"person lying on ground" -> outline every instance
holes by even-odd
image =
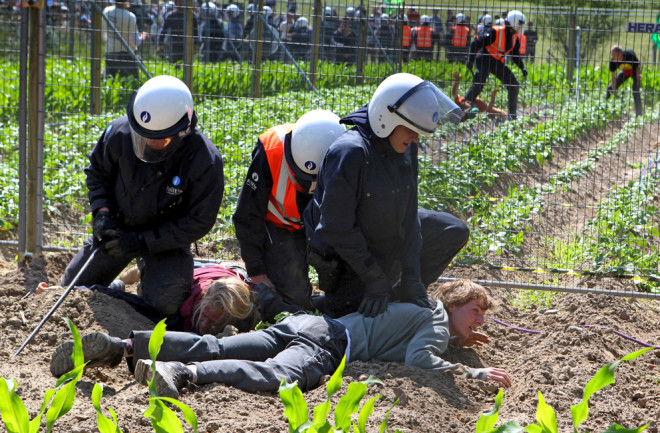
[[[370,318],[356,312],[336,319],[308,314],[293,315],[267,329],[219,339],[211,335],[200,336],[192,333],[166,332],[155,366],[157,391],[160,396],[178,397],[179,391],[190,382],[198,385],[220,383],[251,392],[263,391],[276,392],[282,379],[291,383],[296,381],[301,390],[308,390],[316,386],[322,376],[332,374],[346,355],[347,362],[376,360],[399,362],[429,370],[464,374],[467,378],[494,381],[500,386],[509,387],[512,381],[505,370],[493,367],[475,368],[443,360],[439,355],[446,351],[450,343],[464,347],[487,344],[491,340],[484,334],[475,330],[484,323],[484,313],[495,307],[496,302],[483,287],[468,280],[456,280],[441,285],[432,295],[437,301],[433,310],[410,303],[390,303],[384,313]],[[144,384],[151,379],[151,362],[148,351],[151,331],[134,331],[126,340],[98,332],[85,335],[82,339],[84,357],[88,367],[96,366],[115,367],[125,358],[138,383]],[[59,344],[51,358],[50,372],[57,377],[72,369],[73,341]]]
[[[488,117],[493,118],[500,118],[507,121],[508,115],[506,111],[494,106],[496,96],[499,91],[497,87],[491,92],[488,105],[483,99],[476,97],[473,104],[471,104],[463,97],[458,95],[459,86],[461,77],[459,72],[455,71],[453,74],[454,80],[451,91],[452,99],[463,111],[462,121],[475,117],[477,113],[487,113]]]

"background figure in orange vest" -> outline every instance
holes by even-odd
[[[523,33],[526,38],[527,47],[526,48],[526,61],[529,62],[534,63],[535,58],[536,46],[538,39],[538,35],[537,30],[533,28],[533,23],[530,21],[527,26]]]
[[[516,10],[509,12],[504,26],[496,25],[486,31],[471,43],[470,54],[467,65],[468,69],[472,69],[473,63],[476,63],[476,71],[474,75],[472,84],[464,98],[472,104],[482,91],[489,74],[493,73],[508,90],[508,103],[509,117],[515,120],[517,111],[517,102],[519,90],[519,83],[509,68],[505,64],[506,58],[509,54],[512,60],[522,71],[523,77],[527,77],[527,71],[524,66],[522,59],[519,53],[519,41],[516,34],[521,32],[525,21],[522,13]]]
[[[402,18],[403,18],[403,24],[401,28],[402,35],[401,38],[401,44],[403,62],[409,60],[411,43],[412,31],[408,19],[407,15],[404,14]],[[398,34],[399,29],[398,22],[396,28]],[[398,44],[399,38],[397,33],[396,40]]]
[[[460,72],[454,72],[453,74],[454,80],[451,92],[452,99],[463,111],[462,121],[472,118],[478,113],[487,113],[489,118],[492,118],[505,120],[509,117],[506,111],[494,106],[496,96],[500,89],[496,88],[491,92],[489,101],[487,104],[482,98],[476,97],[473,103],[469,103],[464,97],[458,95],[460,80]]]
[[[415,59],[424,59],[429,61],[433,61],[433,47],[436,43],[438,36],[431,26],[431,18],[424,14],[420,19],[420,26],[413,28],[411,34],[411,41],[416,48],[414,54]]]
[[[451,44],[448,48],[447,59],[451,62],[455,62],[466,63],[469,48],[470,32],[470,28],[467,22],[467,17],[462,13],[456,14],[456,21],[452,28],[452,35]]]
[[[262,283],[281,296],[284,301],[311,310],[311,286],[308,276],[307,249],[302,214],[314,191],[318,169],[328,147],[346,128],[339,124],[339,117],[328,110],[314,110],[303,115],[296,122],[272,127],[260,135],[252,154],[252,161],[239,197],[233,220],[243,259],[250,281],[256,284]]]

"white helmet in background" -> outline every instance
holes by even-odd
[[[481,23],[485,26],[492,26],[493,24],[493,20],[491,16],[489,15],[483,15],[481,19]]]
[[[218,10],[216,5],[212,2],[206,2],[202,4],[201,9],[201,14],[202,18],[206,19],[210,19],[217,18],[218,14]]]
[[[264,5],[262,9],[262,12],[263,14],[267,19],[271,17],[273,12],[271,7],[266,5]]]
[[[256,5],[253,3],[249,3],[247,7],[247,11],[248,15],[252,15],[256,10]]]
[[[409,73],[397,73],[386,78],[377,88],[368,105],[368,117],[371,128],[378,137],[385,138],[389,136],[397,126],[402,125],[422,135],[429,136],[436,131],[437,127],[447,122],[458,124],[462,116],[462,110],[433,84]]]
[[[355,15],[355,9],[352,7],[347,7],[346,9],[345,16],[350,17],[354,17]]]
[[[285,155],[287,163],[293,174],[296,182],[304,190],[311,193],[314,189],[319,166],[328,148],[346,129],[344,125],[339,123],[340,117],[328,110],[314,110],[304,114],[298,119],[293,127],[290,140],[285,143]]]
[[[500,18],[495,21],[495,25],[499,25],[498,26],[502,25],[506,25],[506,20],[502,18]]]
[[[151,78],[146,82],[131,96],[127,108],[127,115],[131,131],[134,152],[139,159],[152,163],[163,161],[173,154],[182,143],[184,138],[190,133],[196,122],[196,117],[194,112],[192,95],[185,83],[173,76],[164,75]]]
[[[228,19],[230,20],[238,18],[240,14],[240,10],[238,6],[235,4],[231,4],[227,6],[226,11]]]
[[[465,24],[466,20],[466,18],[465,14],[461,13],[460,13],[456,15],[456,24]]]
[[[422,15],[420,19],[420,24],[429,24],[431,23],[431,19],[430,17],[426,15]]]
[[[294,29],[299,30],[303,30],[308,29],[309,23],[308,19],[304,17],[299,17],[296,21],[294,25]]]
[[[331,7],[330,6],[326,6],[324,9],[324,16],[331,16],[333,15],[333,11]]]
[[[523,28],[525,23],[525,17],[523,13],[517,10],[513,10],[508,13],[506,20],[514,30],[518,33],[522,33]]]

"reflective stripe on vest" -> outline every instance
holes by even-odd
[[[290,179],[290,174],[284,153],[284,145],[286,138],[286,134],[292,130],[294,124],[286,124],[271,128],[258,137],[265,150],[273,181],[273,186],[270,193],[267,211],[265,219],[278,227],[294,231],[303,229],[302,222],[297,205],[295,188]]]
[[[433,29],[424,25],[423,27],[416,27],[417,39],[417,48],[432,48],[432,39]]]
[[[452,28],[453,34],[452,41],[452,45],[456,47],[466,47],[468,42],[469,32],[469,27],[462,25],[454,25]]]
[[[496,32],[496,37],[494,42],[486,47],[486,49],[492,57],[504,63],[506,55],[513,49],[505,50],[506,44],[506,33],[505,26],[498,25],[500,26],[493,26],[492,30]]]
[[[525,54],[526,56],[527,37],[524,35],[520,34],[516,34],[517,37],[519,41],[519,54],[524,56]]]
[[[411,29],[408,25],[404,25],[403,28],[403,35],[402,46],[404,47],[408,47],[410,46],[411,38]]]

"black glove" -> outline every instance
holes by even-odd
[[[126,256],[134,256],[146,249],[145,241],[139,232],[128,232],[121,230],[112,230],[107,232],[107,236],[113,237],[111,240],[103,244],[103,250],[106,254],[119,257]]]
[[[341,273],[340,264],[336,259],[326,259],[316,252],[310,249],[307,254],[308,258],[308,263],[316,269],[319,283],[319,289],[328,294],[333,293],[337,288],[336,286]]]
[[[94,243],[98,245],[99,244],[112,240],[112,237],[108,235],[108,232],[116,231],[117,227],[117,224],[111,216],[109,211],[99,211],[95,216],[93,220],[93,235]]]
[[[522,70],[522,74],[525,79],[528,75],[528,72],[526,68],[523,68]]]
[[[358,312],[362,314],[366,317],[375,317],[385,312],[388,304],[390,292],[390,285],[386,277],[382,277],[370,283],[365,286],[365,295],[359,307]]]

